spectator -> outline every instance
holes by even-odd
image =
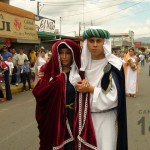
[[[11,54],[8,50],[8,47],[7,46],[3,46],[1,55],[2,55],[4,61],[6,61],[8,56],[12,56],[12,52]]]
[[[23,91],[24,91],[28,90],[26,88],[26,80],[28,83],[29,90],[31,90],[30,76],[30,66],[28,60],[24,60],[24,64],[22,66],[22,71],[21,69],[22,77],[23,87]]]
[[[145,66],[145,55],[143,53],[139,55],[141,66]]]
[[[31,68],[32,66],[33,68],[36,61],[36,53],[34,49],[31,49],[31,50],[29,54],[29,59],[31,64]]]
[[[18,84],[17,80],[17,76],[18,64],[16,64],[16,60],[17,54],[15,48],[13,48],[11,52],[12,54],[12,60],[14,67],[12,75],[11,85],[12,83],[13,85],[16,84],[17,85]]]
[[[8,65],[9,69],[9,81],[11,84],[12,75],[14,67],[12,60],[12,58],[13,57],[9,56],[7,57],[7,61],[4,62]]]
[[[21,48],[18,55],[17,53],[16,59],[17,73],[17,77],[16,81],[17,79],[16,83],[16,87],[19,83],[20,82],[22,81],[22,77],[20,73],[22,65],[24,64],[24,60],[28,60],[28,58],[26,54],[24,54],[24,50],[22,49]]]
[[[1,71],[0,75],[4,77],[5,87],[6,95],[6,99],[4,100],[11,100],[12,99],[11,88],[10,90],[9,76],[9,68],[5,62],[3,60],[2,56],[0,56],[0,73]]]

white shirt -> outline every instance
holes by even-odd
[[[104,110],[110,109],[116,107],[118,105],[117,96],[117,90],[113,78],[112,81],[112,87],[110,91],[106,94],[103,93],[101,87],[101,80],[104,74],[103,70],[105,66],[106,66],[108,62],[106,58],[99,60],[92,60],[91,67],[91,69],[87,69],[85,73],[86,77],[86,78],[91,85],[95,87],[94,89],[94,93],[92,93],[90,97],[91,105],[91,112],[98,112]]]
[[[17,54],[16,59],[17,61],[18,59],[18,64],[21,65],[25,64],[24,63],[24,60],[28,60],[28,59],[27,55],[23,53],[24,54],[19,55],[21,54]]]
[[[13,62],[10,62],[6,61],[4,62],[8,65],[9,69],[9,74],[12,75],[12,70],[14,67]]]

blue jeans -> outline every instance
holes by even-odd
[[[19,66],[17,67],[16,80],[16,84],[19,83],[20,83],[21,79],[20,78],[21,66]]]

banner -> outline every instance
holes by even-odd
[[[36,30],[40,32],[47,32],[54,33],[55,31],[55,20],[50,19],[40,16],[36,16],[36,21],[35,22],[36,26]]]
[[[24,39],[33,40],[37,40],[38,38],[36,29],[35,24],[35,20],[30,19],[26,18],[13,15],[0,11],[0,37],[11,38]]]

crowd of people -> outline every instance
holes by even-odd
[[[38,80],[38,72],[40,68],[43,64],[47,63],[51,56],[44,48],[45,47],[41,47],[36,51],[33,49],[30,50],[28,54],[23,48],[20,48],[18,52],[16,51],[14,47],[10,47],[4,46],[3,47],[0,52],[0,96],[0,100],[2,101],[11,100],[12,98],[11,90],[10,85],[14,85],[17,86],[20,84],[22,84],[22,90],[23,92],[29,90],[30,90],[34,87]],[[28,87],[27,89],[26,82],[28,83]],[[5,91],[3,87],[3,86],[5,85]]]

